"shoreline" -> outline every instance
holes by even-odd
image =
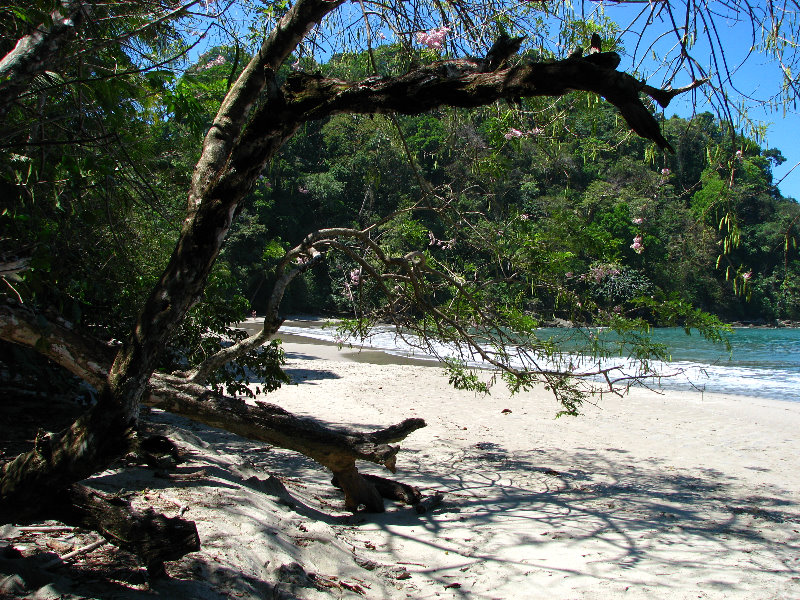
[[[413,358],[390,353],[381,349],[345,344],[340,348],[338,344],[332,341],[324,340],[288,333],[283,333],[279,330],[273,337],[282,341],[282,347],[288,359],[294,357],[304,357],[336,361],[351,361],[360,363],[382,365],[393,364],[432,367],[440,367],[440,363],[434,359]],[[251,334],[260,331],[260,321],[247,320],[236,325]],[[314,328],[315,321],[307,321],[295,319],[286,321],[283,325],[290,326]],[[319,328],[324,321],[320,320]]]
[[[408,509],[387,503],[387,515],[365,516],[363,524],[342,533],[345,540],[378,564],[404,564],[410,574],[408,598],[533,599],[542,598],[779,598],[800,596],[800,476],[796,467],[800,446],[800,404],[771,399],[680,391],[660,394],[637,388],[624,398],[609,395],[584,406],[580,417],[553,418],[558,408],[552,394],[540,387],[513,396],[498,383],[489,397],[451,388],[442,372],[414,365],[367,365],[347,359],[316,359],[294,356],[286,366],[299,382],[262,398],[288,410],[337,425],[370,428],[387,426],[409,417],[423,417],[429,425],[400,443],[397,478],[427,491],[445,491],[445,503],[429,515],[415,516]],[[308,342],[298,345],[307,357],[326,351]],[[287,478],[295,473],[276,461],[269,468]],[[456,591],[444,586],[459,582]]]
[[[172,517],[178,510],[197,525],[203,549],[166,565],[170,577],[121,594],[120,581],[144,581],[137,566],[128,574],[119,553],[109,546],[56,571],[61,598],[141,597],[141,592],[175,598],[259,598],[415,600],[697,600],[771,600],[800,597],[800,403],[720,394],[634,390],[624,398],[608,395],[583,406],[581,416],[554,418],[559,405],[542,385],[513,396],[499,383],[488,397],[450,387],[447,376],[430,365],[362,362],[357,351],[340,352],[335,344],[302,338],[286,340],[287,369],[295,383],[256,398],[334,427],[373,432],[415,416],[428,424],[401,442],[394,475],[371,463],[358,463],[358,469],[416,486],[425,494],[444,492],[444,502],[426,514],[387,500],[385,514],[347,514],[340,493],[330,485],[330,473],[302,455],[238,436],[154,409],[148,417],[156,431],[176,442],[186,461],[175,468],[176,481],[155,478],[151,469],[141,467],[104,471],[87,482],[107,493],[125,489],[142,511],[151,507]],[[15,544],[37,546],[44,552],[70,545],[56,534],[12,532]],[[74,533],[85,546],[92,537]]]
[[[747,354],[737,354],[738,361],[726,364],[718,360],[695,362],[690,358],[677,358],[672,362],[663,363],[662,368],[666,378],[662,381],[653,381],[653,387],[663,393],[695,392],[702,395],[721,394],[742,398],[756,397],[796,403],[800,401],[800,396],[796,392],[796,385],[800,385],[800,373],[793,362],[782,369],[776,369],[771,379],[758,367],[750,367],[740,359]],[[312,352],[311,347],[327,347],[328,351],[316,353],[316,358],[330,360],[346,360],[371,364],[403,364],[442,368],[443,364],[434,358],[404,355],[401,350],[396,353],[385,347],[361,346],[357,344],[346,344],[340,349],[334,341],[304,335],[300,333],[284,333],[280,331],[273,337],[283,340],[286,353]],[[319,317],[294,317],[285,321],[284,326],[307,330],[322,329],[330,320]],[[238,325],[250,333],[260,331],[261,321],[249,319]],[[492,369],[479,365],[474,365],[479,371]],[[649,389],[643,385],[632,389]],[[761,381],[756,389],[754,382]],[[744,328],[745,331],[758,328]]]

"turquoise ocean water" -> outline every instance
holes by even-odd
[[[660,385],[666,389],[696,389],[707,392],[733,394],[793,401],[800,401],[800,328],[736,328],[730,337],[732,352],[728,353],[724,347],[706,341],[696,333],[687,336],[681,328],[654,329],[654,340],[668,346],[671,356],[670,362],[658,363],[658,371],[670,376],[662,379]],[[367,348],[378,349],[392,354],[425,358],[396,336],[393,331],[376,329],[374,334],[359,344]],[[281,332],[328,341],[337,340],[335,328],[320,328],[318,323],[307,326],[286,326],[281,328]],[[563,335],[566,330],[546,329],[540,331],[543,337]],[[440,354],[448,354],[447,348],[442,348]]]

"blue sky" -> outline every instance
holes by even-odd
[[[800,148],[800,118],[795,112],[788,112],[784,115],[780,108],[776,111],[767,111],[761,108],[750,107],[750,117],[768,125],[765,140],[760,144],[765,148],[778,148],[787,160],[782,165],[773,168],[774,180],[783,195],[800,201]],[[713,112],[712,108],[707,104],[699,104],[694,109],[688,101],[678,101],[676,98],[664,114],[668,117],[674,114],[684,117],[689,117],[695,109],[698,113],[707,110]],[[757,73],[751,75],[744,80],[743,84],[755,89],[762,83]]]
[[[800,201],[800,141],[800,116],[795,112],[784,112],[780,106],[774,111],[751,105],[749,109],[750,117],[768,126],[765,139],[760,144],[765,148],[778,148],[787,160],[782,165],[773,168],[774,180],[783,195]],[[744,89],[751,90],[763,89],[768,84],[776,84],[772,77],[763,77],[769,70],[764,64],[758,68],[755,64],[740,76],[741,85]],[[693,108],[689,102],[676,99],[664,113],[668,117],[674,114],[685,117],[691,116],[693,110],[700,112],[707,110],[713,112],[712,108],[706,103],[702,103]]]
[[[719,12],[714,19],[719,42],[724,50],[726,63],[733,72],[731,81],[727,83],[732,103],[739,104],[747,110],[749,118],[767,125],[765,138],[759,141],[764,148],[778,148],[787,160],[783,165],[774,168],[774,180],[784,196],[800,200],[800,120],[795,107],[775,105],[767,109],[754,100],[771,98],[781,86],[782,76],[777,64],[766,56],[752,49],[751,22],[743,17],[741,12],[731,11],[726,15],[721,3],[714,3]],[[651,85],[660,85],[664,74],[663,68],[659,71],[664,57],[673,55],[676,37],[671,35],[656,42],[657,34],[671,28],[668,22],[656,18],[643,41],[647,44],[654,43],[653,52],[644,55],[640,48],[635,61],[633,56],[637,40],[633,31],[642,30],[641,21],[632,27],[632,33],[622,34],[622,42],[626,49],[619,69],[630,72],[637,67]],[[647,2],[624,5],[613,2],[596,3],[584,2],[585,10],[596,10],[602,5],[607,16],[624,28],[646,7]],[[674,114],[688,118],[695,112],[716,111],[700,94],[696,95],[697,104],[693,107],[691,94],[674,99],[665,113],[666,118]],[[715,70],[709,46],[703,39],[702,32],[699,41],[690,51],[711,73]],[[674,80],[672,84],[676,87],[691,83],[689,73],[681,73]],[[686,7],[680,0],[672,3],[676,14],[682,14]]]
[[[725,10],[723,3],[708,0],[718,11],[714,20],[727,63],[735,72],[728,86],[731,91],[731,101],[745,107],[751,119],[767,125],[765,138],[758,141],[764,148],[778,148],[787,160],[783,165],[774,168],[774,179],[783,195],[800,201],[800,118],[793,106],[786,111],[780,106],[774,106],[771,111],[745,97],[769,98],[780,88],[781,74],[776,64],[765,56],[750,50],[751,36],[750,22],[734,11],[722,14]],[[650,27],[645,30],[644,42],[636,53],[636,35],[643,29],[641,20],[631,25],[631,32],[620,36],[625,49],[619,69],[631,73],[638,70],[638,75],[645,78],[651,85],[660,86],[664,77],[663,58],[674,55],[675,35],[657,38],[662,33],[672,28],[666,19],[656,18]],[[654,5],[658,11],[662,3],[634,2],[622,3],[611,0],[592,1],[588,0],[575,0],[579,15],[582,9],[586,18],[600,11],[624,29],[643,11]],[[668,118],[674,114],[686,118],[697,112],[715,112],[714,107],[704,101],[703,93],[694,95],[688,94],[675,98],[664,114]],[[692,49],[693,56],[709,70],[713,71],[708,45],[703,43],[702,38]],[[689,73],[681,73],[671,82],[677,87],[692,82]],[[677,14],[683,14],[686,0],[673,0],[669,3]],[[651,53],[644,53],[641,48],[655,41]],[[763,0],[752,0],[755,6],[763,5]]]

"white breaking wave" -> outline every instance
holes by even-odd
[[[748,367],[723,363],[707,364],[685,361],[663,362],[652,361],[650,366],[663,377],[656,384],[664,389],[694,389],[710,393],[722,393],[800,401],[800,373],[785,369]],[[280,332],[359,348],[380,350],[392,355],[435,361],[436,357],[408,343],[391,328],[375,328],[365,340],[355,339],[341,340],[335,328],[284,326]],[[561,360],[562,365],[570,361],[579,370],[590,370],[598,365],[602,367],[621,366],[621,371],[617,374],[634,372],[633,362],[626,364],[626,358],[592,359],[575,355],[565,355]],[[442,344],[433,344],[433,350],[441,357],[461,358],[469,366],[483,368],[490,366],[476,356],[466,356],[455,347]],[[535,361],[543,369],[553,368],[558,365],[544,357]],[[515,366],[524,366],[520,359]]]

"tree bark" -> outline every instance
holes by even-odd
[[[14,48],[0,60],[0,118],[7,113],[15,99],[27,88],[34,77],[42,73],[57,62],[65,44],[75,35],[81,20],[86,3],[81,0],[70,0],[58,3],[59,7],[51,13],[52,26],[39,25],[32,33],[19,39]]]
[[[65,494],[56,500],[57,504],[53,508],[53,515],[64,523],[88,528],[97,531],[109,542],[136,555],[151,576],[164,575],[164,561],[179,560],[184,554],[200,550],[200,542],[195,523],[179,518],[168,518],[156,513],[151,509],[144,511],[134,510],[127,500],[76,484],[68,487]]]

